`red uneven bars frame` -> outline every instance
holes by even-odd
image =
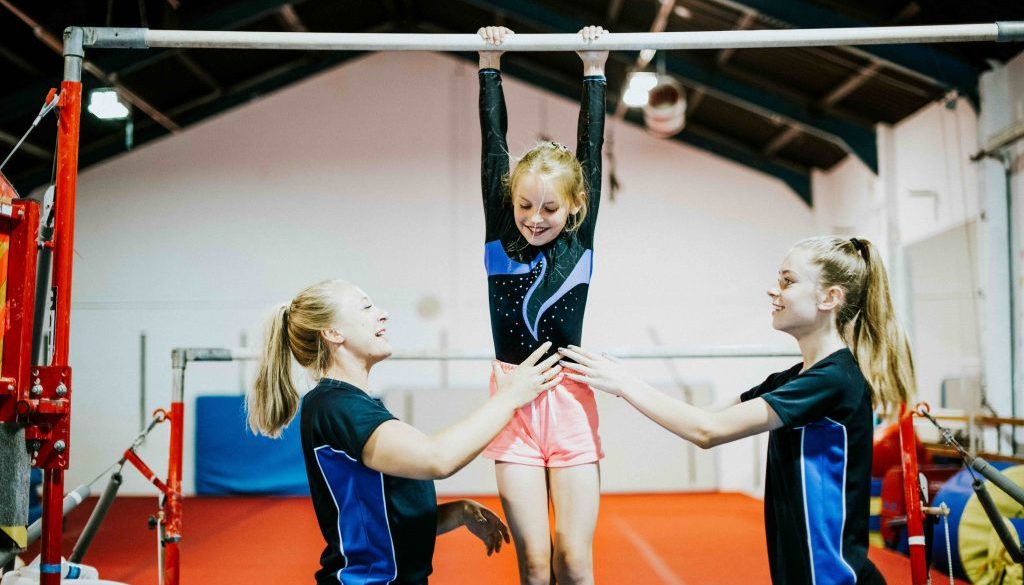
[[[66,81],[61,84],[59,106],[62,112],[58,133],[54,247],[57,259],[53,271],[53,292],[57,300],[54,357],[50,366],[34,366],[32,362],[40,210],[37,202],[20,198],[0,207],[0,232],[9,237],[7,255],[7,300],[0,311],[3,340],[3,363],[0,369],[0,421],[24,424],[26,445],[31,456],[31,464],[43,470],[42,554],[39,567],[40,583],[47,585],[60,584],[60,536],[63,506],[63,473],[67,469],[71,450],[71,370],[68,366],[68,329],[71,313],[71,270],[74,237],[75,185],[78,166],[78,134],[82,89],[81,82]]]
[[[910,558],[912,585],[928,585],[928,577],[925,540],[923,528],[923,514],[921,504],[917,455],[917,442],[913,424],[913,412],[902,404],[899,421],[899,433],[901,449],[901,460],[904,482],[904,492],[907,520],[908,545]]]

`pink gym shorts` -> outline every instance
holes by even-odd
[[[538,396],[533,402],[517,410],[510,422],[488,446],[483,453],[485,457],[501,462],[550,467],[565,467],[596,462],[604,457],[598,432],[598,415],[593,390],[585,384],[565,378],[560,384]],[[493,373],[490,380],[490,395],[496,393],[496,381]],[[504,372],[516,368],[514,364],[500,362]]]

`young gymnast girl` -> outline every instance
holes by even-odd
[[[447,477],[468,464],[507,423],[517,409],[560,381],[557,353],[543,361],[541,357],[551,347],[546,343],[527,356],[515,370],[506,374],[495,362],[495,393],[482,407],[442,432],[429,436],[397,420],[379,400],[368,396],[370,368],[392,354],[386,334],[387,313],[375,305],[362,290],[344,281],[332,280],[311,286],[277,309],[269,326],[258,375],[248,401],[250,427],[266,436],[277,436],[295,415],[301,400],[292,382],[290,363],[293,358],[320,381],[301,401],[300,435],[314,510],[326,544],[316,576],[317,584],[384,584],[425,585],[432,570],[431,560],[436,536],[463,525],[485,543],[488,555],[501,549],[502,541],[509,542],[506,528],[492,511],[468,499],[437,505],[432,479]]]
[[[601,191],[601,158],[605,109],[604,65],[608,52],[579,52],[585,70],[575,156],[566,146],[544,141],[521,156],[511,173],[506,137],[507,121],[500,71],[500,44],[513,32],[503,27],[486,27],[478,32],[496,51],[480,52],[480,116],[482,139],[482,186],[486,225],[485,262],[488,279],[491,324],[496,357],[507,371],[547,340],[560,345],[579,344],[592,266],[594,232]],[[599,461],[603,456],[597,430],[598,418],[593,392],[586,384],[565,380],[517,412],[509,424],[483,453],[496,461],[497,484],[516,548],[521,584],[550,584],[552,571],[560,584],[593,583],[592,544],[599,503]],[[597,39],[605,30],[589,26],[579,33],[586,42]],[[555,512],[554,543],[549,522],[549,500]]]
[[[624,399],[659,425],[704,449],[770,430],[765,498],[765,522],[772,582],[780,585],[876,584],[885,582],[867,556],[873,421],[873,409],[888,416],[909,400],[916,386],[910,347],[893,313],[886,270],[876,248],[867,240],[855,238],[819,237],[800,241],[789,251],[779,271],[778,284],[770,289],[772,326],[796,338],[804,360],[741,394],[739,403],[719,412],[709,412],[664,395],[630,373],[618,360],[572,346],[559,351],[575,361],[566,376]]]

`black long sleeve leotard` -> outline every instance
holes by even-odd
[[[482,137],[482,190],[486,225],[485,264],[488,277],[491,322],[496,358],[507,363],[520,363],[542,342],[552,340],[552,351],[568,344],[580,345],[584,312],[593,264],[593,239],[600,201],[606,80],[603,76],[589,76],[584,78],[577,134],[577,157],[582,166],[588,195],[588,213],[576,231],[563,230],[555,240],[540,247],[531,246],[515,226],[513,209],[508,194],[509,155],[506,138],[507,118],[500,72],[494,69],[482,69],[480,73],[480,118]]]

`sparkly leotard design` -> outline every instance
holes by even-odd
[[[563,230],[555,240],[540,247],[532,246],[517,229],[505,182],[509,173],[509,158],[506,138],[507,118],[500,74],[496,69],[480,70],[480,116],[482,135],[482,187],[486,226],[485,265],[488,276],[491,321],[496,359],[508,363],[520,363],[543,341],[552,341],[552,352],[561,346],[581,343],[583,318],[593,263],[593,238],[601,194],[603,132],[605,112],[605,78],[600,76],[585,77],[578,126],[577,157],[582,166],[588,193],[588,213],[577,230]]]

